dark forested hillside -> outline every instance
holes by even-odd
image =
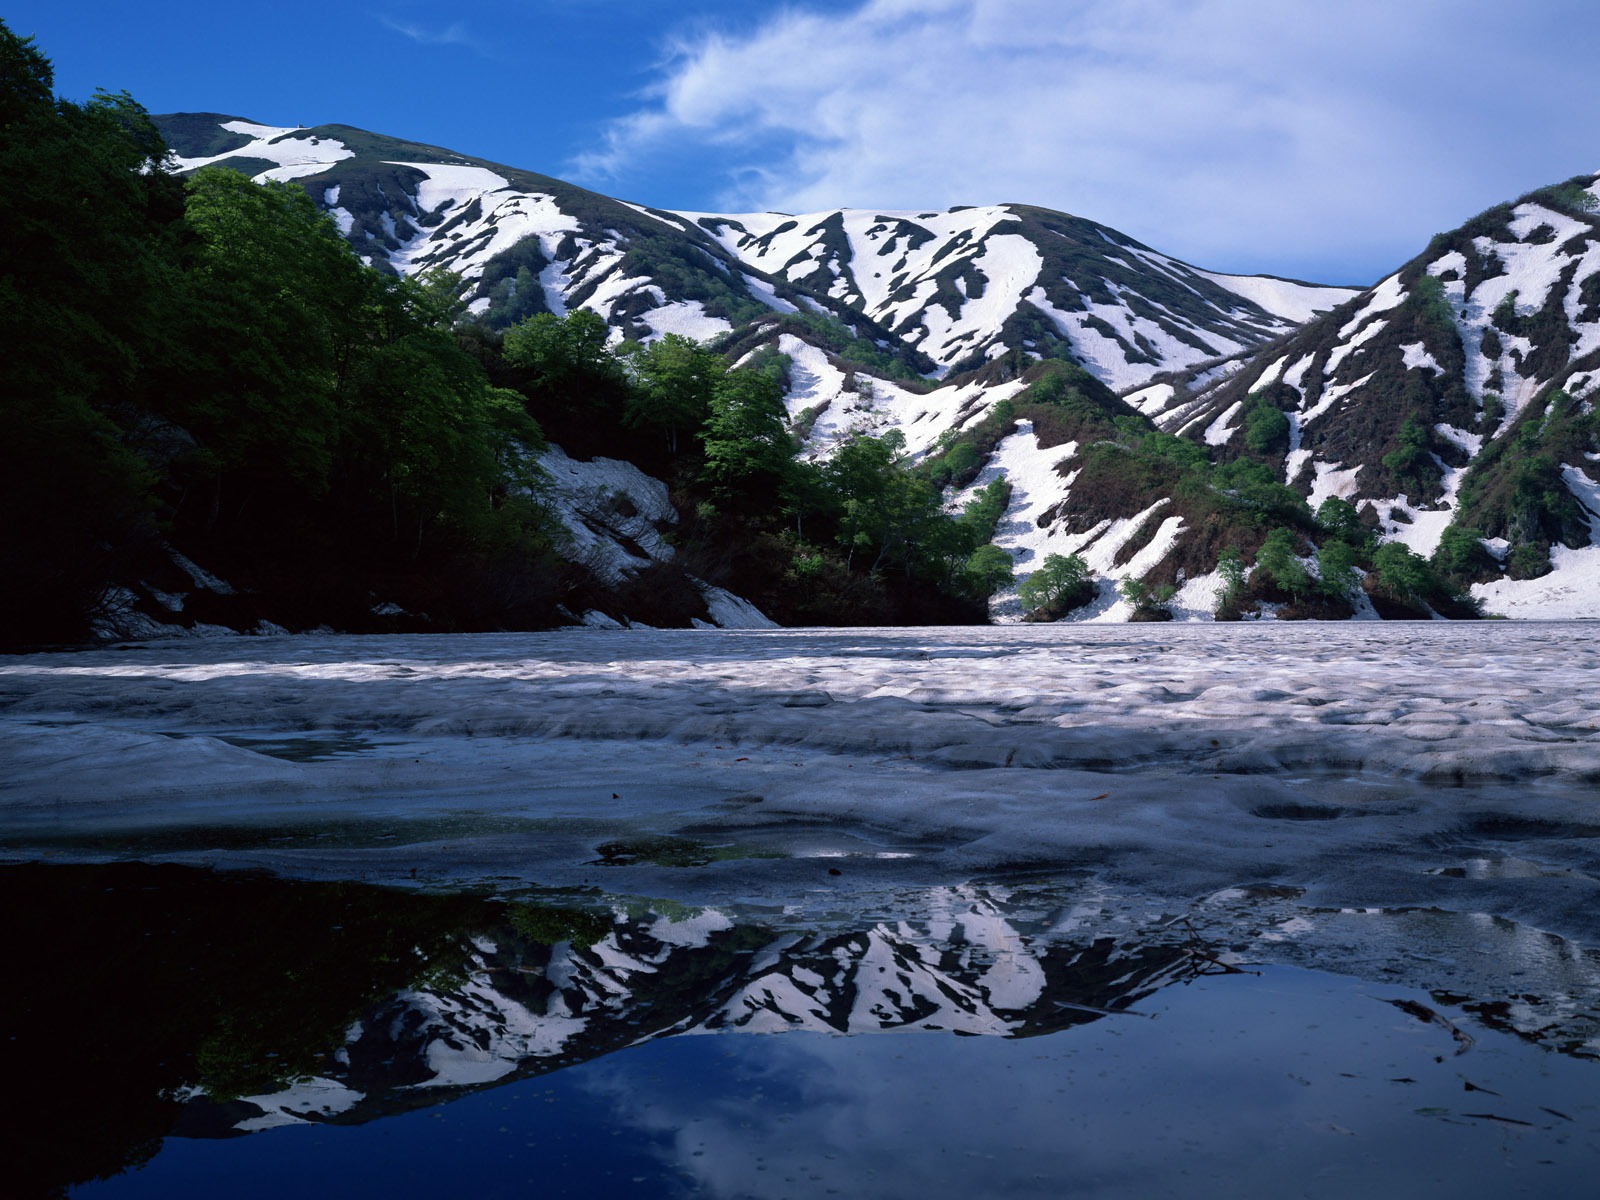
[[[705,588],[724,583],[757,589],[761,600],[791,620],[977,619],[994,576],[966,569],[991,530],[943,514],[938,490],[907,469],[893,439],[868,443],[838,466],[802,463],[784,421],[779,367],[771,361],[732,371],[722,356],[678,335],[617,344],[594,313],[536,314],[499,330],[465,319],[461,279],[445,273],[399,274],[365,265],[304,189],[211,166],[177,178],[158,130],[132,97],[102,94],[83,106],[54,98],[50,64],[36,47],[1,27],[1,218],[9,232],[0,293],[6,400],[0,415],[0,487],[13,520],[0,538],[5,579],[0,638],[12,644],[83,638],[97,619],[134,612],[184,626],[468,629],[548,626],[590,609],[678,624],[706,614]],[[678,510],[677,553],[663,549],[645,572],[609,573],[575,552],[572,532],[546,498],[545,428],[573,454],[626,458],[669,482]]]

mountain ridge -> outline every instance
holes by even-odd
[[[395,280],[455,279],[465,311],[454,338],[558,436],[548,462],[575,480],[542,501],[568,528],[554,546],[585,577],[634,597],[604,606],[596,621],[637,619],[627,607],[669,576],[732,613],[779,602],[788,619],[809,607],[775,599],[779,574],[793,601],[817,563],[804,538],[805,500],[782,537],[771,513],[724,511],[709,490],[697,416],[690,419],[692,462],[640,441],[652,417],[625,394],[645,357],[698,343],[731,367],[757,369],[780,386],[783,430],[760,433],[827,476],[842,453],[862,449],[942,492],[948,512],[980,511],[991,542],[962,569],[966,595],[986,581],[991,618],[1089,620],[1470,615],[1474,605],[1506,606],[1525,615],[1599,615],[1599,441],[1591,396],[1600,373],[1600,259],[1595,178],[1582,176],[1480,215],[1368,290],[1205,271],[1086,218],[1019,203],[901,212],[835,209],[803,214],[677,212],[616,199],[534,172],[341,124],[290,128],[205,112],[154,117],[174,172],[233,167],[257,182],[295,185],[366,264]],[[537,401],[527,389],[551,386],[504,357],[502,340],[538,320],[548,336],[583,315],[606,341],[592,381],[609,399],[577,392]],[[198,590],[171,582],[127,601],[156,620],[218,590],[184,566]],[[838,510],[823,525],[848,576],[863,515]],[[910,529],[871,534],[873,577],[895,543],[912,583]],[[668,604],[677,624],[701,601]],[[957,551],[943,549],[946,590]],[[775,475],[757,506],[777,503]],[[375,595],[372,611],[407,612]],[[638,476],[601,464],[620,456]],[[766,539],[752,559],[746,538]]]
[[[1045,358],[1053,347],[1070,347],[1111,385],[1141,381],[1150,366],[1181,367],[1226,356],[1287,330],[1293,322],[1271,303],[1297,316],[1315,307],[1308,297],[1323,292],[1330,307],[1351,292],[1262,276],[1232,276],[1190,267],[1094,221],[1027,205],[958,206],[942,212],[884,213],[863,209],[796,215],[683,213],[614,199],[534,172],[342,126],[278,127],[207,114],[174,114],[155,118],[172,144],[180,172],[206,165],[268,166],[248,172],[257,180],[300,181],[362,255],[379,267],[410,273],[442,266],[473,282],[472,312],[497,324],[510,312],[591,307],[629,334],[647,337],[670,331],[715,338],[755,315],[753,304],[788,312],[807,302],[844,321],[870,319],[903,342],[929,342],[946,335],[931,355],[918,344],[920,374],[937,379],[980,367],[1002,346],[1019,348]],[[702,269],[665,285],[635,272],[624,238],[664,227],[685,240],[725,277],[712,283]],[[995,231],[1006,243],[989,268],[1005,268],[1049,237],[1069,243],[1069,251],[1031,251],[1038,263],[1004,295],[960,330],[961,315],[992,286],[981,252]],[[854,268],[869,255],[899,254],[900,272],[878,287]],[[518,307],[493,291],[526,267],[541,286]],[[380,165],[410,206],[384,190],[381,209],[371,195],[351,196],[352,182],[365,184]],[[1152,260],[1157,269],[1099,263],[1096,242]],[[1131,305],[1117,304],[1118,294],[1137,282],[1192,311],[1178,312],[1140,293]],[[212,124],[233,136],[220,152]],[[1054,271],[1035,299],[1023,292]],[[924,260],[920,271],[903,269],[914,252]],[[749,274],[736,286],[726,278],[734,267]],[[653,285],[661,297],[652,307],[641,294]],[[760,218],[765,228],[751,235],[743,224]],[[429,157],[407,162],[397,156],[419,152]],[[1255,295],[1229,289],[1230,278]]]

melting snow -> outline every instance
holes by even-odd
[[[938,630],[596,631],[442,637],[319,637],[231,643],[184,641],[124,649],[9,656],[0,662],[0,828],[14,858],[42,837],[71,857],[95,858],[105,837],[166,831],[174,861],[269,867],[303,876],[433,883],[527,879],[562,888],[594,879],[594,846],[608,838],[660,834],[758,845],[781,857],[727,859],[691,874],[645,864],[626,868],[641,895],[727,889],[752,901],[777,903],[870,881],[937,882],[1020,864],[1089,864],[1183,901],[1241,881],[1317,882],[1321,902],[1484,903],[1484,894],[1419,869],[1507,820],[1554,829],[1593,824],[1593,781],[1600,776],[1600,625],[1489,622],[1476,624],[1060,625]],[[1600,585],[1600,548],[1556,549],[1552,576],[1477,589],[1495,610],[1521,612],[1534,602],[1592,616]],[[285,762],[217,737],[312,729],[378,734],[370,751],[321,762]],[[1493,894],[1545,928],[1593,928],[1593,907],[1563,889]],[[464,997],[511,1041],[558,1046],[561,1031],[486,989]],[[361,829],[467,813],[483,826],[373,850]],[[1519,842],[1520,852],[1588,870],[1588,842],[1554,835]],[[434,1060],[445,1081],[493,1077],[493,1062],[439,1050]],[[864,847],[911,857],[848,856],[831,878],[807,854]],[[992,977],[990,999],[1024,994],[1027,972]],[[268,835],[287,821],[327,835],[286,846]],[[650,968],[612,948],[594,960],[613,973]],[[1283,819],[1299,805],[1330,814],[1326,821]],[[234,829],[219,843],[184,831]]]
[[[672,558],[672,548],[662,541],[656,525],[675,523],[677,517],[664,483],[645,474],[631,463],[601,457],[585,463],[571,458],[554,445],[538,461],[551,480],[548,494],[541,497],[550,503],[565,524],[574,549],[569,553],[609,583],[616,583],[653,562]]]
[[[333,163],[354,157],[355,153],[341,142],[292,127],[284,128],[257,125],[242,121],[223,122],[221,128],[253,138],[247,145],[215,155],[189,158],[174,155],[171,161],[175,171],[189,171],[237,157],[267,160],[278,164],[279,168],[311,168],[292,175],[280,175],[264,172],[256,177],[290,178],[318,173]]]
[[[1312,285],[1266,276],[1250,276],[1230,275],[1189,268],[1196,273],[1253,302],[1270,313],[1298,325],[1332,309],[1360,294],[1361,289]]]
[[[1382,280],[1373,290],[1368,302],[1359,309],[1339,331],[1338,338],[1342,342],[1347,339],[1371,317],[1396,307],[1406,299],[1406,293],[1397,274]]]
[[[1431,370],[1437,375],[1443,375],[1443,369],[1431,353],[1426,350],[1422,341],[1401,346],[1404,363],[1408,370],[1420,368]]]
[[[725,319],[708,315],[701,301],[689,300],[663,304],[646,312],[641,318],[654,332],[644,340],[648,342],[656,340],[664,334],[673,333],[701,342],[710,341],[733,330],[732,324]]]

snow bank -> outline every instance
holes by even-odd
[[[662,540],[658,526],[673,524],[678,519],[664,483],[644,473],[631,463],[602,457],[585,462],[572,459],[554,445],[538,461],[550,480],[549,490],[541,496],[559,515],[572,541],[566,556],[581,562],[607,583],[615,584],[655,562],[672,558],[674,550]]]

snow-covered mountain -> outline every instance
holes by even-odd
[[[473,311],[502,319],[531,312],[592,308],[626,335],[646,338],[670,331],[704,339],[726,334],[767,312],[827,314],[855,327],[854,333],[936,378],[976,369],[1006,354],[1033,359],[1063,349],[1114,388],[1140,384],[1156,373],[1221,359],[1262,344],[1349,297],[1351,290],[1200,271],[1089,220],[1018,204],[903,214],[846,209],[804,215],[675,213],[614,200],[548,177],[342,126],[276,127],[210,113],[160,117],[180,171],[222,163],[262,180],[298,181],[369,261],[408,274],[434,268],[452,270],[470,283]]]
[[[1250,398],[1261,397],[1288,417],[1287,438],[1274,450],[1285,480],[1317,502],[1335,495],[1366,511],[1384,537],[1431,557],[1452,525],[1471,531],[1484,549],[1474,569],[1475,591],[1493,610],[1521,616],[1592,616],[1600,612],[1600,454],[1594,405],[1600,383],[1600,176],[1584,176],[1486,211],[1457,230],[1436,236],[1425,252],[1366,292],[1219,378],[1196,380],[1153,396],[1158,423],[1228,454],[1241,450]]]
[[[863,313],[896,339],[933,359],[940,375],[976,369],[1003,355],[1064,349],[1112,387],[1137,386],[1153,374],[1237,354],[1342,301],[1348,292],[1267,278],[1227,276],[1198,270],[1091,221],[1026,205],[1001,205],[936,212],[883,213],[843,209],[797,216],[773,213],[739,215],[685,214],[744,264],[831,301],[844,314]]]
[[[559,180],[343,126],[283,128],[208,113],[159,118],[182,170],[215,162],[304,186],[370,263],[407,274],[440,266],[462,275],[472,311],[491,325],[584,307],[603,315],[619,340],[677,333],[714,342],[736,361],[765,350],[785,355],[788,417],[809,458],[824,457],[849,436],[899,431],[912,458],[931,466],[945,461],[952,505],[995,478],[1009,485],[1008,507],[994,535],[1024,581],[1050,554],[1079,555],[1099,578],[1095,598],[1072,618],[1122,620],[1144,611],[1118,593],[1119,576],[1164,591],[1167,611],[1184,620],[1210,617],[1224,582],[1218,559],[1235,550],[1248,568],[1274,523],[1289,527],[1307,573],[1322,535],[1306,513],[1273,514],[1241,489],[1229,463],[1263,463],[1314,507],[1331,496],[1350,500],[1376,534],[1428,558],[1447,542],[1455,581],[1469,580],[1488,610],[1532,617],[1600,614],[1600,450],[1588,397],[1600,375],[1600,255],[1594,178],[1584,178],[1488,211],[1367,291],[1202,271],[1084,218],[1016,204],[895,213],[842,209],[800,215],[668,212],[608,198]],[[1366,567],[1363,588],[1317,615],[1395,611]],[[1179,435],[1209,463],[1207,475],[1139,430]],[[1243,610],[1276,613],[1273,588],[1252,585]],[[999,620],[1023,614],[1014,589],[996,598]],[[1413,596],[1400,610],[1426,614],[1431,605]]]

